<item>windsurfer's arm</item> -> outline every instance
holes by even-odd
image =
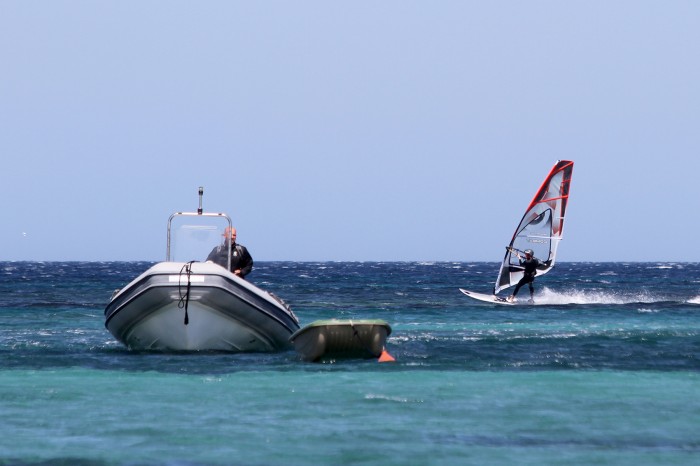
[[[518,259],[522,259],[520,254],[518,250],[512,247],[508,246],[506,246],[506,249],[512,253],[515,254]]]

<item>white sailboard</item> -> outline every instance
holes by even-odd
[[[466,295],[477,300],[481,301],[507,305],[513,305],[516,303],[507,301],[505,297],[500,297],[494,294],[487,294],[479,293],[471,291],[461,288],[458,289]]]
[[[506,254],[501,264],[492,295],[477,293],[459,288],[466,295],[479,300],[501,304],[512,304],[496,295],[501,291],[514,285],[523,277],[523,269],[519,259],[525,249],[531,249],[542,264],[537,271],[538,276],[549,272],[554,266],[559,243],[563,237],[563,227],[568,200],[574,162],[563,160],[557,162],[547,176],[530,203],[517,227],[509,244],[506,248]]]

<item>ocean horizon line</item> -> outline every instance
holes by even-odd
[[[416,264],[500,264],[502,261],[490,260],[448,260],[440,259],[436,260],[424,259],[361,260],[321,259],[317,260],[309,259],[300,260],[286,259],[260,259],[255,261],[256,264],[279,263],[321,264],[328,263],[405,264],[411,263]],[[0,263],[150,263],[154,264],[167,261],[161,260],[137,259],[93,259],[89,260],[77,259],[0,259]],[[560,260],[555,263],[559,265],[564,264],[623,264],[627,263],[632,264],[698,264],[700,261],[684,261],[663,259],[661,260]]]

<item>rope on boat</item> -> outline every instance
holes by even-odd
[[[190,297],[191,282],[192,264],[198,261],[190,261],[185,263],[181,269],[179,277],[178,288],[180,299],[178,303],[178,308],[185,310],[184,325],[188,325],[189,321],[188,310],[188,305]],[[182,288],[182,278],[185,274],[187,278],[186,290],[183,295]]]
[[[353,333],[353,338],[357,338],[359,346],[370,355],[374,357],[376,355],[375,354],[370,345],[365,343],[362,338],[359,334],[358,330],[354,325],[352,320],[348,320]]]
[[[373,349],[363,341],[357,329],[353,324],[352,320],[348,320],[353,331],[353,338],[357,338],[360,344],[370,355],[375,356]],[[378,358],[378,362],[392,362],[396,360],[388,352],[384,346]]]

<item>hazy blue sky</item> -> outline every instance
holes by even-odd
[[[256,260],[413,260],[498,261],[526,206],[556,159],[575,160],[565,238],[559,249],[560,261],[652,260],[699,261],[700,111],[700,1],[108,1],[0,1],[0,209],[0,260],[164,260],[167,218],[176,210],[197,210],[197,187],[205,186],[204,210],[228,212]]]

